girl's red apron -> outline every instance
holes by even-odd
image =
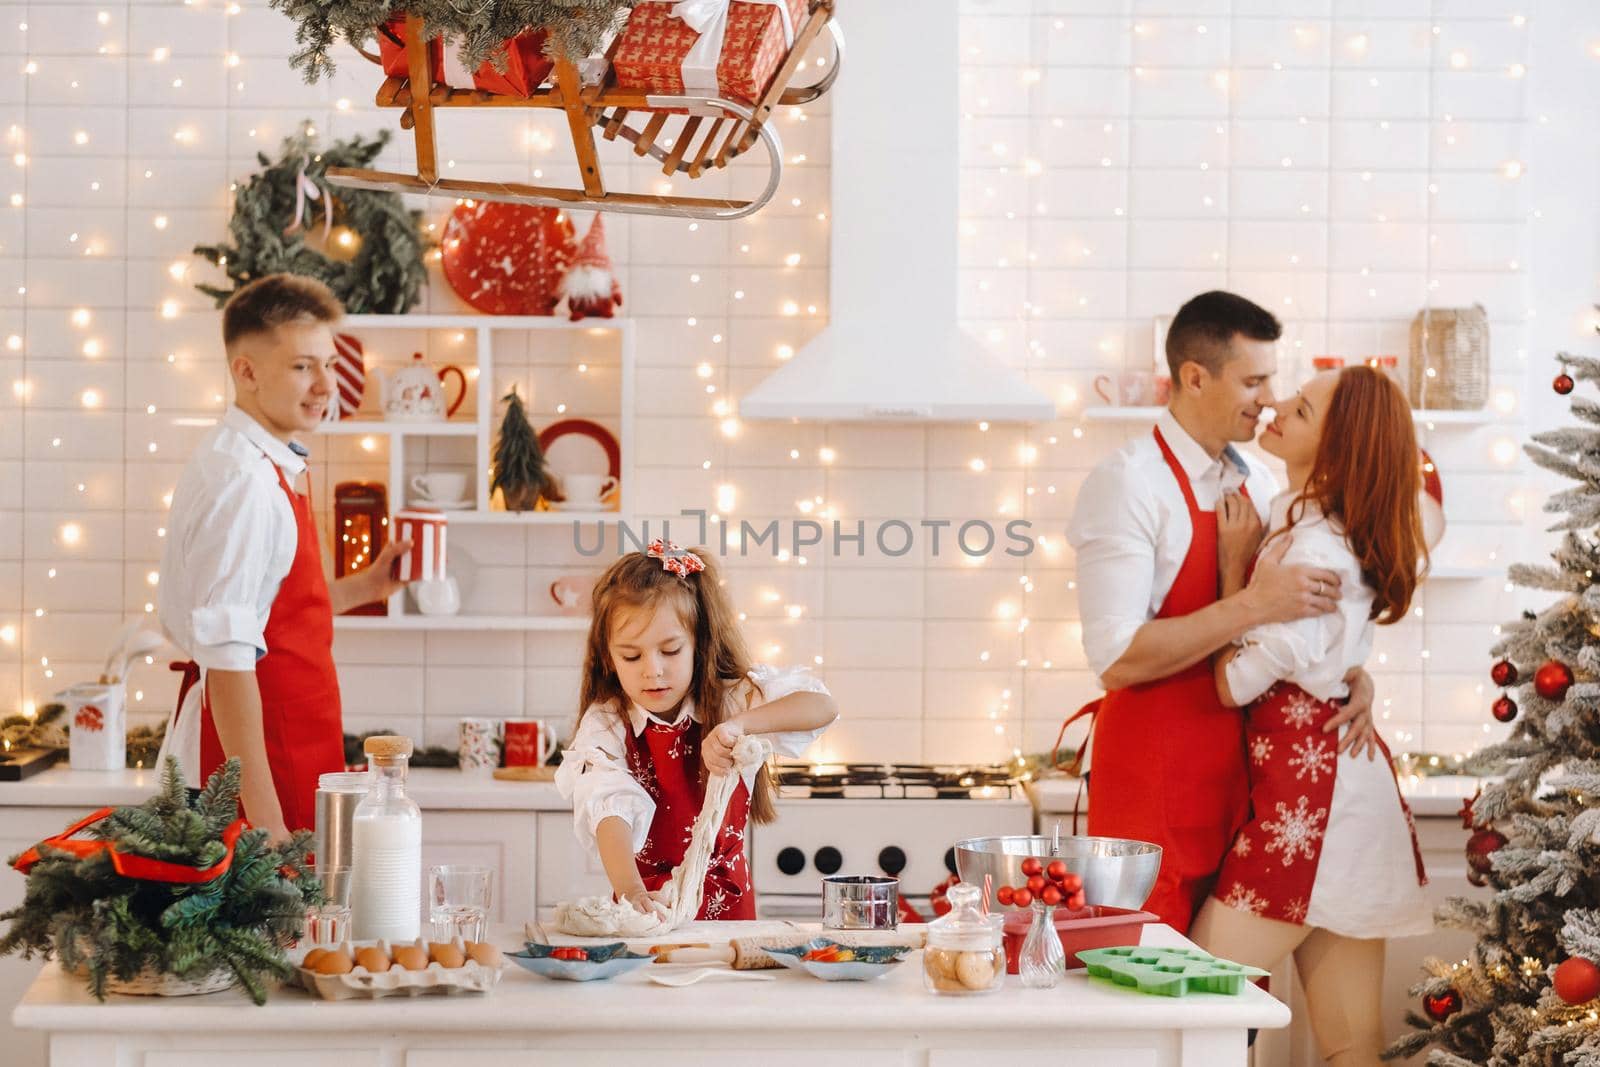
[[[1091,714],[1092,770],[1089,776],[1088,832],[1092,835],[1135,839],[1161,845],[1164,854],[1156,885],[1144,907],[1181,932],[1186,932],[1195,911],[1209,893],[1235,833],[1249,815],[1242,711],[1224,706],[1217,695],[1211,659],[1206,658],[1184,670],[1160,680],[1111,691],[1082,712]],[[1219,597],[1216,512],[1199,509],[1186,473],[1157,428],[1154,435],[1167,464],[1182,491],[1193,531],[1189,549],[1172,586],[1155,619],[1182,617],[1214,603]]]
[[[636,737],[630,727],[624,729],[628,770],[654,800],[656,808],[645,847],[636,854],[636,863],[646,889],[656,891],[669,880],[673,869],[683,861],[706,790],[700,774],[701,725],[685,714],[677,725],[667,725],[648,718],[646,728]],[[745,856],[745,830],[749,816],[750,794],[742,780],[734,793],[716,841],[707,872],[698,920],[755,920],[755,897]]]
[[[1214,893],[1223,904],[1260,916],[1296,924],[1305,924],[1333,805],[1335,780],[1339,763],[1336,735],[1323,733],[1323,725],[1342,709],[1334,701],[1319,701],[1293,683],[1280,681],[1249,706],[1247,717],[1250,793],[1253,816],[1240,830],[1218,878]],[[1409,830],[1419,886],[1428,884],[1411,814],[1395,779],[1396,794]],[[1379,744],[1392,775],[1391,755],[1380,737]],[[1348,892],[1362,892],[1361,886],[1349,886]]]
[[[274,466],[281,487],[289,499],[296,518],[297,546],[291,567],[278,590],[263,634],[268,653],[256,662],[255,672],[261,696],[264,741],[287,829],[314,829],[314,804],[319,775],[344,770],[341,700],[331,651],[333,631],[331,602],[309,495],[294,493],[281,470]],[[201,698],[200,772],[202,782],[226,761],[212,718],[208,693]],[[199,674],[196,669],[186,673],[179,699],[180,714],[187,691]]]

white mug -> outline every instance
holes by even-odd
[[[568,504],[579,506],[600,506],[603,497],[617,487],[618,481],[615,477],[607,475],[570,474],[561,476],[561,488]]]
[[[468,477],[465,473],[453,472],[432,472],[414,475],[409,482],[412,490],[420,496],[428,499],[446,502],[453,502],[463,500],[466,492]]]
[[[458,586],[453,578],[444,578],[423,580],[412,583],[410,587],[420,612],[425,615],[454,615],[460,610],[460,598]]]

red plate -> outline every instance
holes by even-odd
[[[578,419],[565,419],[552,424],[538,433],[540,448],[548,454],[551,444],[561,437],[571,434],[583,435],[594,439],[606,453],[609,475],[620,480],[620,447],[614,435],[603,426],[590,420]]]
[[[494,202],[464,201],[451,212],[441,243],[443,272],[448,283],[463,300],[477,310],[493,315],[552,315],[561,298],[560,286],[576,251],[574,228],[569,216],[553,208]]]

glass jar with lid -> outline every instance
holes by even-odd
[[[1002,915],[984,913],[980,907],[981,892],[978,887],[967,883],[960,883],[948,890],[947,899],[952,906],[950,912],[929,925],[923,963],[924,986],[931,992],[944,995],[972,995],[990,992],[1001,987],[1006,967],[1001,928]]]

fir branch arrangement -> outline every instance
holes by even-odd
[[[40,708],[35,716],[31,717],[20,714],[9,715],[0,720],[0,738],[9,743],[9,748],[65,748],[68,744],[68,725],[64,717],[65,705],[58,703],[49,703]]]
[[[554,491],[537,435],[527,417],[523,402],[514,387],[503,399],[508,404],[494,451],[494,471],[490,491],[502,490],[506,511],[524,511],[533,509],[539,496],[553,497]]]
[[[240,286],[267,274],[283,272],[312,277],[328,285],[348,313],[402,314],[418,301],[427,276],[424,255],[429,246],[420,229],[421,212],[408,210],[399,194],[332,186],[324,175],[329,167],[369,168],[391,138],[387,129],[370,140],[358,135],[320,147],[309,122],[283,141],[277,161],[257,153],[262,171],[236,184],[233,210],[229,220],[230,243],[196,246],[192,251],[225,271],[233,286],[196,285],[221,307]],[[323,229],[323,201],[310,201],[311,216],[292,232],[287,232],[301,203],[298,191],[302,173],[331,204],[334,226],[346,227],[361,239],[355,254],[347,260],[330,258],[305,240]]]
[[[229,870],[207,883],[174,883],[131,878],[116,873],[108,850],[82,858],[48,847],[28,874],[24,902],[0,916],[10,927],[0,939],[0,955],[58,957],[66,970],[85,972],[93,995],[103,1000],[112,981],[130,981],[145,970],[196,980],[228,970],[257,1004],[265,1003],[268,978],[287,979],[291,972],[283,951],[301,932],[305,908],[322,900],[322,889],[306,862],[313,835],[302,830],[284,847],[270,847],[265,830],[246,829],[237,839]],[[240,765],[234,758],[212,775],[196,800],[191,801],[175,759],[168,758],[160,792],[141,805],[121,807],[90,829],[95,837],[113,843],[122,852],[197,867],[211,866],[227,853],[221,834],[238,816]]]
[[[342,39],[358,46],[375,35],[376,27],[403,13],[422,17],[429,39],[442,35],[458,45],[464,68],[474,70],[487,61],[504,62],[501,43],[528,28],[548,30],[547,55],[571,57],[574,61],[600,51],[606,39],[636,0],[421,0],[270,0],[270,4],[296,22],[296,41],[300,47],[290,59],[291,66],[301,71],[307,82],[315,82],[337,70],[331,52]]]

